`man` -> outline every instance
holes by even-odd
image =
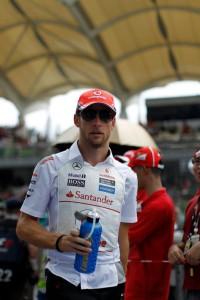
[[[185,211],[185,221],[183,230],[184,232],[182,242],[178,244],[174,244],[170,247],[168,256],[170,261],[172,264],[179,263],[184,263],[184,282],[183,286],[186,292],[185,295],[185,300],[200,300],[200,243],[199,239],[200,229],[200,190],[199,188],[193,198],[189,201]],[[200,183],[200,149],[194,153],[192,160],[193,166],[193,173],[197,182]]]
[[[129,260],[127,271],[125,294],[125,300],[168,300],[170,277],[170,265],[167,261],[168,250],[173,240],[174,222],[174,207],[173,202],[162,185],[161,178],[161,172],[164,167],[160,154],[156,149],[149,147],[143,147],[139,149],[129,151],[124,155],[129,158],[129,166],[136,172],[138,179],[138,190],[142,191],[138,203],[138,222],[130,227],[129,232],[129,241],[130,245]]]
[[[49,249],[47,267],[47,300],[71,300],[78,299],[93,300],[120,299],[121,292],[118,284],[124,281],[124,277],[120,278],[122,266],[126,269],[128,250],[128,224],[137,221],[135,200],[137,189],[137,178],[128,167],[118,162],[113,157],[109,145],[110,134],[115,124],[116,110],[113,97],[110,93],[99,89],[92,89],[85,92],[80,96],[74,118],[74,123],[79,129],[79,139],[67,150],[44,159],[35,168],[28,193],[21,210],[21,215],[18,223],[17,232],[20,237],[40,247]],[[100,221],[103,228],[95,272],[87,275],[74,270],[74,261],[76,253],[87,256],[91,250],[91,245],[89,241],[79,237],[79,232],[75,229],[75,221],[74,212],[79,211],[86,212],[91,210],[94,206],[100,217]],[[47,210],[49,217],[49,231],[39,225],[37,219],[42,217]]]
[[[5,201],[6,205],[5,216],[3,220],[0,220],[0,274],[1,272],[0,285],[1,294],[0,298],[8,300],[14,300],[12,299],[21,300],[24,294],[25,296],[25,291],[30,275],[32,275],[32,271],[30,263],[30,258],[28,246],[26,243],[18,239],[16,235],[16,226],[20,208],[22,204],[18,199],[12,199]]]

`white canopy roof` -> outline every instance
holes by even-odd
[[[46,99],[57,94],[64,93],[68,90],[80,87],[100,87],[111,91],[125,103],[128,97],[148,88],[164,84],[170,81],[189,79],[199,80],[200,76],[200,61],[199,57],[200,35],[200,1],[192,0],[99,0],[9,0],[1,0],[0,19],[0,95],[14,102],[20,108],[24,108],[33,102]]]

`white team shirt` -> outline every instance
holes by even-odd
[[[70,148],[64,151],[45,158],[39,162],[34,170],[29,188],[21,210],[23,212],[34,217],[41,218],[47,211],[49,218],[49,230],[51,231],[67,233],[76,227],[76,221],[74,215],[75,210],[83,211],[84,209],[89,210],[94,206],[99,214],[103,230],[102,235],[102,239],[95,272],[91,274],[85,274],[77,272],[74,268],[74,264],[75,254],[67,252],[61,253],[55,250],[48,250],[49,261],[47,267],[52,273],[65,279],[75,285],[81,284],[81,289],[91,289],[115,286],[124,281],[124,278],[119,278],[120,259],[119,246],[117,241],[120,222],[129,223],[137,222],[136,205],[137,181],[136,174],[128,167],[115,160],[111,152],[105,161],[99,163],[94,167],[84,161],[79,149],[76,141]]]

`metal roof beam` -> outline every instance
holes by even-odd
[[[145,47],[139,48],[136,50],[130,51],[109,62],[108,64],[112,66],[113,65],[115,65],[122,61],[131,57],[132,56],[140,55],[140,54],[148,51],[151,50],[162,48],[167,48],[167,45],[164,43],[157,43],[159,44],[150,45]],[[170,42],[170,45],[173,47],[182,47],[180,46],[187,47],[200,48],[200,43],[191,42],[185,41],[179,41],[177,42]]]
[[[103,44],[100,38],[94,37],[92,34],[92,29],[93,29],[90,23],[90,22],[82,9],[79,2],[70,0],[62,0],[61,2],[66,5],[71,12],[79,23],[85,34],[91,42],[97,53],[100,58],[100,60],[105,69],[108,74],[110,79],[113,86],[113,89],[118,96],[125,95],[127,91],[126,88],[121,80],[119,75],[118,74],[117,70],[114,69],[114,67],[110,68],[108,63],[109,63],[110,58],[108,53]]]
[[[0,71],[0,86],[4,94],[5,95],[1,95],[7,99],[7,100],[12,101],[13,101],[21,113],[23,113],[25,104],[25,100],[24,98],[11,83],[9,80],[1,70]]]
[[[36,55],[31,56],[27,58],[21,59],[21,60],[10,65],[5,70],[5,72],[8,72],[19,67],[20,67],[33,61],[35,61],[46,58],[51,58],[51,54],[49,51],[48,53],[44,53]],[[68,57],[77,57],[86,60],[88,60],[94,63],[100,64],[100,62],[96,59],[90,56],[84,54],[71,52],[66,52],[63,51],[59,52],[53,52],[53,55],[58,57],[58,58],[67,56]]]
[[[52,20],[36,19],[38,20],[33,20],[34,25],[38,26],[39,25],[45,24],[49,24],[61,26],[65,28],[67,27],[68,28],[74,31],[82,33],[81,29],[78,27],[68,23],[66,21],[60,20]],[[25,26],[29,24],[29,21],[27,20],[23,20],[25,21],[19,21],[11,24],[0,26],[0,32],[1,32],[15,28],[19,26]]]
[[[115,17],[104,23],[101,26],[97,27],[90,31],[90,35],[93,37],[97,35],[108,28],[114,25],[115,23],[120,22],[136,15],[147,13],[152,11],[156,11],[155,5],[151,7],[142,8],[134,10],[133,10]],[[200,14],[200,9],[186,6],[181,6],[183,7],[170,5],[169,6],[163,5],[158,5],[159,11],[162,12],[163,10],[170,11],[181,11],[189,13],[198,14]]]
[[[30,18],[26,11],[25,9],[24,11],[23,5],[19,4],[16,0],[10,0],[10,2],[16,10],[17,11],[27,20],[27,24],[30,25],[31,28],[35,36],[38,41],[46,51],[50,52],[50,49],[48,44],[38,29],[38,28],[35,24],[33,19]],[[53,60],[59,74],[65,78],[66,77],[67,77],[63,68],[58,59],[54,54],[53,51],[51,54],[52,62]]]
[[[103,89],[107,89],[107,87],[102,85],[101,83],[94,80],[94,81],[87,82],[87,83],[84,81],[69,80],[69,81],[54,85],[50,85],[52,86],[48,88],[43,90],[33,98],[31,98],[32,101],[36,101],[37,99],[44,98],[44,96],[48,97],[48,92],[50,96],[51,94],[52,96],[52,91],[62,88],[66,88],[65,92],[68,90],[66,89],[81,88],[85,88],[93,86],[99,86]]]

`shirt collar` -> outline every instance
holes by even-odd
[[[115,161],[115,160],[112,153],[110,146],[109,149],[109,154],[106,158],[104,162],[114,165]]]
[[[78,158],[82,160],[83,160],[83,158],[78,147],[78,140],[76,140],[71,146],[69,149],[69,160],[74,160],[72,159]]]
[[[78,140],[76,140],[71,146],[69,149],[69,160],[72,160],[76,158],[81,160],[84,161],[83,157],[79,149],[78,144]],[[108,163],[113,165],[115,161],[115,160],[112,153],[111,149],[109,147],[109,154],[106,158],[102,163]]]

